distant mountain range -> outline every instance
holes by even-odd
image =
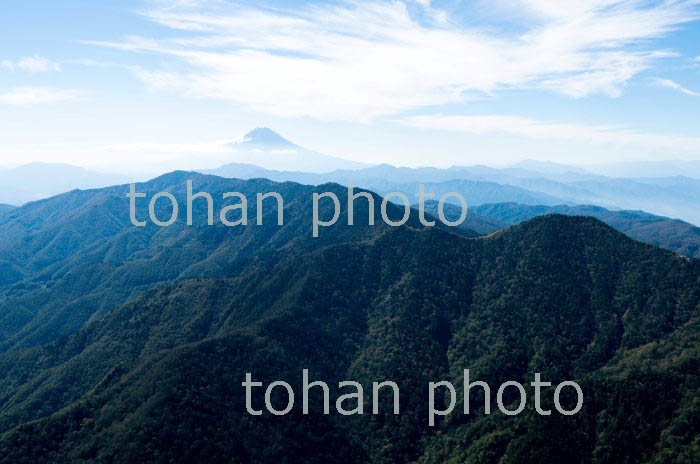
[[[662,168],[665,162],[653,163],[639,162],[639,172],[630,168],[636,164],[626,164],[630,169],[615,172],[644,174],[653,177],[608,177],[600,175],[601,169],[590,166],[585,168],[550,162],[527,160],[507,168],[496,168],[478,165],[446,168],[406,168],[383,165],[370,166],[314,152],[286,139],[269,128],[256,128],[229,145],[231,162],[216,169],[200,172],[231,178],[265,178],[275,181],[291,181],[312,185],[334,182],[345,185],[353,183],[381,194],[406,190],[410,195],[418,183],[430,183],[438,192],[453,189],[465,195],[472,206],[488,203],[507,202],[534,205],[597,205],[608,209],[638,210],[700,224],[700,179],[700,172],[693,168],[694,162],[669,161],[666,169]],[[18,205],[78,188],[97,188],[140,179],[130,176],[97,173],[73,166],[36,163],[0,172],[4,188],[0,194],[0,202]]]
[[[548,176],[556,175],[573,180],[576,176],[580,180],[586,176],[628,178],[644,178],[673,177],[683,176],[700,179],[700,161],[696,160],[631,161],[625,162],[613,162],[601,164],[578,165],[578,166],[546,161],[526,160],[515,164],[511,167],[539,172]]]
[[[207,173],[227,177],[247,179],[259,177],[279,181],[292,181],[306,184],[317,185],[327,182],[335,182],[345,185],[351,183],[384,194],[393,191],[400,191],[412,195],[419,183],[428,184],[437,191],[456,191],[463,194],[471,206],[487,203],[510,202],[533,205],[582,204],[594,204],[610,209],[643,210],[654,214],[682,219],[695,224],[700,224],[700,180],[686,177],[640,178],[629,179],[598,176],[551,163],[529,162],[517,167],[499,169],[483,166],[452,167],[447,169],[429,168],[401,168],[384,164],[356,170],[340,170],[322,174],[265,170],[257,166],[242,164],[229,164],[218,169],[203,171]],[[524,167],[544,169],[547,173],[528,170]]]
[[[623,162],[601,164],[586,166],[585,169],[596,174],[613,177],[668,177],[685,176],[700,179],[700,161],[686,160],[664,160],[662,161],[645,161]]]
[[[61,163],[32,163],[8,169],[0,169],[0,203],[18,205],[46,198],[76,189],[91,189],[144,180],[148,177],[147,172],[131,175],[97,172],[80,167]],[[303,171],[320,173],[342,169],[355,169],[367,167],[367,164],[350,161],[312,151],[291,142],[268,128],[256,128],[235,141],[227,145],[230,150],[229,158],[235,163],[252,163],[264,168],[292,171]],[[226,170],[225,166],[220,169]]]
[[[654,215],[640,211],[611,211],[601,207],[589,205],[570,206],[566,205],[549,206],[539,205],[527,205],[512,203],[498,203],[494,204],[485,204],[469,208],[467,219],[462,226],[485,235],[504,229],[536,217],[552,214],[560,214],[570,216],[588,216],[597,218],[617,230],[636,240],[675,252],[688,257],[700,258],[700,228],[679,220]],[[461,207],[447,203],[443,208],[443,212],[448,220],[455,220],[460,217]],[[424,209],[433,216],[438,217],[438,202],[428,201]]]
[[[0,202],[16,205],[49,197],[75,189],[84,189],[104,187],[123,183],[132,180],[129,176],[114,174],[105,174],[66,164],[52,163],[31,163],[13,168],[0,170]]]

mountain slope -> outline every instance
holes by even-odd
[[[503,220],[496,215],[481,214],[475,213],[476,207],[468,207],[466,220],[460,226],[474,231],[482,235],[487,235],[504,229],[523,221],[511,222]],[[443,205],[443,214],[448,221],[456,221],[461,218],[462,210],[462,206],[446,202]],[[439,218],[439,203],[433,200],[429,200],[424,203],[424,208],[427,213],[434,217]],[[488,208],[492,204],[487,204],[480,207]],[[519,205],[515,203],[504,203],[510,205]],[[534,217],[539,216],[539,214],[531,216]],[[532,208],[537,208],[537,206],[532,206]],[[527,208],[527,205],[522,206]],[[542,208],[548,208],[543,206]]]
[[[0,204],[0,215],[2,215],[16,208],[16,206],[8,204]]]
[[[280,184],[261,179],[244,181],[184,172],[175,172],[137,185],[137,191],[147,193],[149,198],[159,191],[172,192],[180,205],[180,220],[168,227],[159,227],[149,221],[145,227],[132,227],[129,216],[128,186],[120,186],[90,191],[76,191],[19,208],[0,219],[0,275],[3,279],[0,283],[0,351],[43,343],[76,330],[89,320],[162,283],[178,279],[198,277],[233,277],[255,269],[268,267],[291,256],[329,244],[369,239],[388,228],[380,216],[380,198],[375,196],[374,226],[368,226],[369,213],[366,199],[356,201],[355,226],[347,226],[347,189],[331,184],[313,187],[290,183]],[[312,193],[328,191],[337,193],[343,211],[336,225],[323,229],[318,238],[312,238]],[[225,227],[218,219],[221,207],[238,203],[237,199],[222,200],[224,192],[240,192],[248,198],[248,224],[239,226]],[[193,179],[193,192],[206,191],[215,198],[214,225],[206,225],[206,202],[196,199],[193,215],[195,222],[192,227],[185,224],[186,182]],[[284,200],[284,226],[277,226],[277,206],[274,199],[266,200],[261,225],[256,224],[256,193],[278,192]],[[332,217],[331,204],[327,199],[320,204],[320,218]],[[387,211],[390,218],[399,219],[404,209],[389,203]],[[148,217],[146,200],[138,203],[137,218]],[[421,227],[414,210],[407,221],[410,226]],[[165,202],[158,202],[158,217],[166,217]],[[469,236],[478,235],[470,231],[460,231]]]
[[[469,240],[439,229],[397,228],[364,242],[333,245],[305,253],[273,268],[233,279],[207,279],[168,284],[100,318],[69,337],[5,359],[0,369],[5,380],[24,376],[10,399],[6,394],[0,411],[5,425],[37,417],[34,406],[52,400],[58,409],[63,394],[80,399],[54,416],[13,429],[0,439],[0,462],[36,462],[47,457],[57,461],[180,462],[276,462],[480,462],[650,462],[662,453],[693,453],[674,445],[692,442],[698,432],[693,427],[677,429],[673,447],[663,433],[677,415],[692,417],[692,391],[700,386],[697,371],[688,370],[688,363],[698,366],[697,350],[688,348],[681,363],[665,341],[678,336],[694,347],[698,327],[691,322],[700,315],[700,263],[633,241],[595,219],[554,215],[538,218],[484,239]],[[427,382],[448,379],[458,384],[464,367],[493,386],[512,379],[526,383],[536,371],[552,382],[575,378],[584,386],[587,410],[574,417],[533,415],[531,410],[522,416],[483,415],[474,396],[474,415],[454,414],[434,428],[427,427]],[[251,417],[245,413],[241,383],[246,371],[261,381],[287,380],[298,393],[302,367],[330,385],[335,399],[339,380],[377,381],[394,379],[402,388],[401,415],[395,417],[383,401],[380,415],[349,417],[320,415],[318,399],[311,403],[312,414]],[[651,342],[663,347],[652,354],[666,370],[648,373],[628,372],[627,366]],[[644,439],[625,443],[620,423]],[[617,402],[624,398],[634,409]]]

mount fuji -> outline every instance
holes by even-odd
[[[299,171],[321,173],[342,169],[357,169],[369,166],[369,165],[323,154],[304,148],[288,140],[269,128],[256,128],[237,140],[227,145],[233,152],[232,164],[250,164],[267,169],[286,171]],[[218,169],[224,169],[229,165],[225,165]]]

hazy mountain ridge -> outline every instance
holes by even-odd
[[[525,205],[513,203],[482,204],[469,208],[464,226],[482,234],[489,234],[520,223],[535,217],[551,214],[560,214],[574,216],[589,216],[597,218],[619,231],[638,241],[670,250],[688,257],[700,258],[700,228],[683,221],[654,215],[641,211],[611,211],[598,206],[588,205],[558,205],[554,206],[534,205]],[[461,207],[447,203],[443,208],[447,220],[455,220],[460,217]],[[437,217],[438,213],[438,202],[431,201],[426,203],[426,211]]]
[[[463,168],[452,168],[444,170],[436,168],[398,168],[388,165],[384,165],[358,170],[343,170],[322,174],[276,171],[268,171],[252,165],[231,164],[215,170],[202,171],[206,173],[231,178],[266,178],[280,182],[289,181],[315,185],[327,182],[334,182],[346,186],[350,184],[371,190],[383,195],[394,191],[405,193],[413,202],[420,184],[426,185],[426,191],[441,194],[450,191],[455,191],[463,195],[471,205],[498,201],[510,201],[528,204],[555,204],[566,203],[563,199],[547,194],[532,191],[516,186],[499,184],[489,180],[484,180],[484,176],[476,176],[478,180],[473,180]]]
[[[291,181],[316,185],[325,182],[335,182],[345,185],[352,183],[385,194],[393,190],[400,191],[409,190],[419,183],[440,184],[466,182],[459,192],[473,197],[466,197],[470,205],[501,202],[512,202],[535,205],[578,204],[593,204],[612,209],[643,210],[654,214],[682,219],[700,225],[700,217],[696,206],[700,201],[700,180],[682,176],[635,178],[623,178],[605,177],[573,166],[529,161],[521,163],[509,168],[494,168],[486,166],[457,166],[445,169],[433,168],[402,168],[384,164],[355,170],[340,170],[322,174],[295,172],[272,171],[245,164],[231,163],[216,169],[202,172],[234,178],[246,178],[263,177],[278,181]]]
[[[132,176],[102,173],[67,164],[51,163],[31,163],[13,168],[0,170],[0,184],[3,188],[0,192],[0,202],[8,203],[14,205],[21,205],[27,202],[38,200],[76,189],[84,189],[105,187],[130,181]]]
[[[465,182],[460,191],[471,196],[468,200],[471,205],[499,202],[513,202],[536,205],[577,204],[593,204],[612,209],[642,210],[659,215],[682,219],[700,225],[700,216],[696,206],[700,200],[700,181],[695,162],[667,162],[669,169],[663,169],[664,162],[638,163],[643,168],[640,172],[633,169],[634,163],[625,164],[629,169],[615,171],[615,177],[602,175],[599,166],[582,167],[550,162],[526,160],[509,167],[498,168],[480,165],[446,168],[404,168],[383,164],[371,166],[317,153],[288,140],[269,128],[257,128],[228,145],[231,162],[216,169],[201,170],[202,173],[242,179],[263,178],[281,182],[290,181],[313,185],[334,182],[345,185],[351,183],[383,194],[412,187],[418,183]],[[32,164],[0,173],[0,181],[6,177],[4,197],[0,194],[0,202],[20,204],[77,188],[99,187],[126,182],[125,176],[92,173],[81,168],[65,165]]]
[[[617,177],[641,178],[652,177],[665,177],[686,176],[697,179],[700,178],[700,161],[694,160],[664,160],[662,161],[644,161],[622,162],[603,164],[597,164],[585,167],[586,169],[604,176]]]

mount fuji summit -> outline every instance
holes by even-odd
[[[269,170],[290,171],[299,171],[321,173],[342,169],[356,169],[367,167],[367,164],[352,161],[319,153],[300,146],[288,140],[269,128],[256,128],[237,140],[227,145],[233,152],[231,163],[255,165]]]

